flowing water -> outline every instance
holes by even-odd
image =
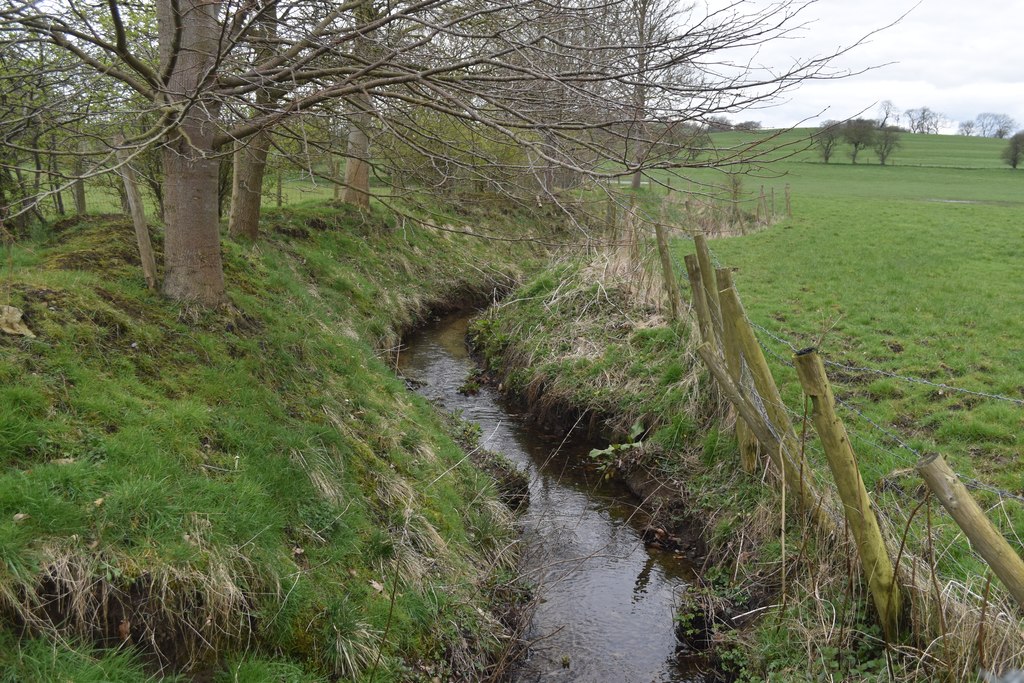
[[[645,547],[640,532],[650,521],[637,507],[637,499],[621,486],[606,480],[585,462],[592,444],[566,443],[550,434],[540,433],[511,411],[496,392],[486,386],[475,396],[464,396],[457,391],[475,365],[464,344],[469,316],[461,314],[446,317],[409,339],[398,360],[401,373],[420,384],[419,392],[482,427],[482,447],[502,453],[530,476],[529,505],[522,517],[525,577],[537,587],[539,602],[526,636],[533,642],[527,658],[515,675],[516,682],[638,683],[703,681],[697,661],[678,650],[672,626],[678,596],[694,576],[692,567],[680,556]]]

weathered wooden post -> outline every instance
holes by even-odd
[[[696,254],[689,254],[683,257],[691,289],[691,303],[696,311],[702,340],[716,348],[718,348],[707,304],[698,260]]]
[[[811,469],[802,456],[797,437],[779,391],[757,339],[747,319],[745,312],[734,287],[720,292],[720,298],[724,319],[732,324],[745,362],[751,374],[756,392],[760,396],[766,415],[766,420],[776,432],[779,448],[773,449],[762,441],[764,447],[784,482],[798,497],[800,506],[806,509],[819,500],[810,483]],[[816,509],[812,512],[819,525],[830,531],[835,530],[827,511]]]
[[[128,150],[123,147],[124,137],[118,136],[113,142],[117,146],[116,153],[119,164],[119,172],[122,177],[128,204],[138,245],[143,274],[149,289],[154,291],[157,285],[156,266],[142,198],[139,191],[134,170],[131,166]]]
[[[785,206],[786,214],[788,218],[792,218],[791,195],[791,190],[788,182],[785,187]]]
[[[656,241],[660,259],[666,293],[669,299],[671,318],[673,322],[678,321],[682,313],[682,302],[678,283],[676,279],[663,223],[667,217],[666,205],[662,204],[661,220],[655,222],[655,229]]]
[[[737,410],[740,416],[746,421],[755,437],[769,454],[773,462],[784,461],[785,457],[782,453],[788,446],[784,444],[785,437],[770,422],[734,381],[718,355],[713,351],[708,343],[703,343],[697,350],[723,394]],[[800,497],[800,505],[805,512],[810,512],[812,519],[823,532],[834,535],[837,530],[834,521],[819,494],[808,480],[801,478],[791,487]],[[780,486],[787,486],[787,481],[781,481]]]
[[[722,334],[722,319],[715,273],[705,235],[699,233],[694,235],[696,254],[699,265],[701,285],[704,291],[705,300],[715,336],[716,343],[720,349]]]
[[[1002,535],[990,522],[979,505],[940,454],[924,457],[917,465],[917,469],[929,487],[969,539],[973,548],[983,557],[1020,605],[1024,608],[1024,562]]]
[[[814,348],[798,352],[794,357],[797,373],[804,393],[811,398],[813,406],[813,422],[836,482],[847,520],[855,539],[862,565],[887,642],[895,642],[898,634],[901,609],[901,592],[896,582],[895,573],[858,467],[857,461],[844,425],[835,411],[835,400],[821,359]]]
[[[729,372],[737,386],[742,389],[742,378],[744,363],[740,342],[737,335],[734,322],[723,318],[723,347]],[[741,465],[749,475],[758,470],[758,456],[757,441],[746,421],[741,417],[737,415],[735,431],[740,452]],[[717,286],[719,293],[733,288],[732,270],[725,268],[716,269]],[[723,306],[722,313],[726,316],[726,310]]]

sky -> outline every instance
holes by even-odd
[[[949,122],[941,132],[954,133],[960,121],[971,120],[984,111],[1011,115],[1017,122],[1017,129],[1024,129],[1024,66],[1020,47],[1024,44],[1024,0],[818,0],[809,4],[800,14],[807,26],[795,39],[774,41],[762,47],[756,59],[765,66],[786,67],[793,59],[825,55],[851,45],[873,31],[881,29],[835,62],[836,68],[867,72],[838,80],[806,82],[790,92],[774,107],[731,115],[732,120],[758,120],[766,127],[816,125],[824,120],[861,116],[877,118],[879,102],[890,100],[899,111],[926,106],[943,114]],[[770,5],[770,0],[749,0],[748,5],[755,8]],[[728,0],[708,0],[711,6]],[[882,28],[898,20],[894,27]]]

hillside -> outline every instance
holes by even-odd
[[[381,359],[402,331],[431,311],[478,301],[513,282],[532,255],[529,246],[496,244],[408,224],[398,229],[390,215],[311,205],[265,216],[266,238],[256,243],[224,243],[232,308],[213,311],[180,307],[144,289],[129,224],[122,217],[98,216],[61,222],[51,233],[15,246],[0,289],[2,302],[22,309],[35,338],[0,335],[0,557],[0,681],[148,681],[156,673],[217,681],[287,681],[384,680],[475,679],[501,647],[502,624],[493,594],[508,580],[506,563],[496,561],[495,550],[512,532],[509,512],[495,501],[494,481],[471,466],[451,434],[460,431],[405,387]]]

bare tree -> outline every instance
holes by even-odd
[[[819,152],[823,161],[828,164],[835,149],[843,137],[842,123],[838,121],[830,120],[822,123],[819,129],[813,133],[813,141]]]
[[[913,133],[930,134],[938,134],[945,120],[942,114],[933,110],[928,107],[920,107],[922,108],[909,109],[904,112],[907,122],[909,130]]]
[[[900,145],[900,131],[898,127],[894,126],[886,126],[876,131],[872,145],[881,165],[885,165],[891,155]]]
[[[1005,114],[997,115],[996,124],[993,132],[993,136],[1000,139],[1005,138],[1010,135],[1017,126],[1017,122],[1011,117]]]
[[[880,103],[878,110],[879,114],[878,125],[879,129],[883,129],[890,124],[894,126],[899,126],[900,112],[891,100],[885,100]]]
[[[991,137],[1004,138],[1008,136],[1016,126],[1016,122],[1009,115],[989,112],[979,114],[976,118],[976,126],[981,137]]]
[[[958,131],[958,135],[969,136],[973,135],[975,128],[975,122],[972,120],[968,120],[959,122]]]
[[[129,158],[160,148],[163,174],[165,293],[174,299],[214,306],[226,301],[218,232],[218,193],[221,159],[239,148],[253,153],[258,166],[262,142],[252,136],[316,116],[337,117],[351,135],[380,136],[413,155],[405,159],[371,150],[358,138],[347,153],[359,173],[348,174],[351,190],[368,197],[366,178],[380,162],[400,173],[407,162],[422,158],[437,167],[484,175],[494,169],[480,158],[502,159],[521,172],[539,164],[578,174],[609,174],[602,160],[621,160],[627,174],[690,165],[732,165],[769,152],[755,146],[696,159],[663,153],[666,131],[767,102],[808,79],[836,77],[829,54],[796,61],[779,69],[754,67],[749,60],[730,61],[727,55],[785,38],[802,26],[802,15],[813,2],[779,0],[752,10],[739,3],[717,10],[695,11],[626,42],[613,25],[593,22],[638,11],[640,0],[613,0],[598,7],[582,0],[543,4],[509,0],[483,4],[473,0],[341,0],[155,0],[151,3],[64,1],[58,4],[0,0],[0,9],[14,45],[45,44],[105,95],[103,112],[96,112],[90,138],[109,141],[127,122],[153,121],[126,139]],[[86,173],[97,173],[117,165],[109,144],[100,147]],[[40,162],[25,189],[34,198],[54,189],[33,180],[54,173]],[[240,175],[237,186],[254,197],[262,182]],[[464,131],[451,147],[437,131]],[[10,65],[12,79],[31,70],[18,63]],[[78,146],[69,135],[57,158]],[[417,126],[429,118],[437,132]],[[75,112],[73,103],[64,102],[64,112]],[[16,212],[34,204],[11,205]]]

